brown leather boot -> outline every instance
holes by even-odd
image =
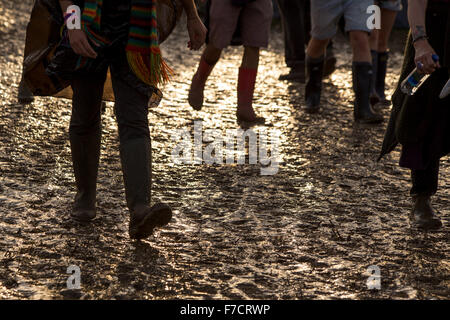
[[[23,79],[20,82],[18,90],[18,96],[17,96],[19,104],[29,104],[33,102],[34,100],[34,96],[31,91],[28,87]]]
[[[418,228],[423,229],[434,230],[438,229],[442,227],[442,223],[438,216],[436,212],[431,205],[431,197],[427,195],[414,195],[413,198],[414,205],[413,206],[412,213],[414,221]]]

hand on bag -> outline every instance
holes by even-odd
[[[191,18],[188,19],[187,23],[187,27],[190,39],[188,43],[188,48],[191,50],[199,50],[205,42],[206,38],[207,30],[206,28],[198,16]]]
[[[430,74],[434,72],[440,66],[439,62],[435,62],[432,57],[432,56],[436,54],[434,50],[426,39],[418,40],[414,45],[416,53],[415,56],[415,62],[418,67],[419,71],[426,74]]]
[[[75,29],[73,30],[68,30],[68,34],[71,46],[75,53],[82,56],[95,59],[97,56],[97,54],[91,46],[86,35],[83,30]]]

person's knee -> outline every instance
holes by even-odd
[[[222,49],[217,48],[211,44],[208,44],[203,54],[203,57],[207,63],[211,65],[215,65],[218,61],[220,58],[222,51]]]
[[[149,126],[148,118],[146,108],[138,109],[130,107],[128,108],[123,108],[123,105],[118,107],[122,107],[122,110],[126,110],[128,112],[117,112],[121,110],[116,107],[115,111],[118,125],[120,141],[128,140],[130,139],[146,137],[150,137]]]
[[[312,57],[313,58],[317,58],[324,55],[325,54],[325,50],[328,44],[329,40],[330,39],[320,40],[315,38],[311,38],[308,45],[307,52],[308,56]]]
[[[71,120],[69,127],[69,133],[71,134],[75,134],[81,136],[88,135],[96,132],[101,129],[101,123],[100,118],[93,118],[91,119],[75,119]]]
[[[150,140],[150,132],[148,124],[148,122],[141,120],[142,121],[130,122],[131,121],[121,123],[120,121],[118,125],[119,129],[119,139],[121,142],[128,141],[133,139],[142,138],[149,138]]]
[[[69,131],[79,135],[83,135],[91,133],[96,131],[100,129],[101,125],[101,101],[100,104],[90,105],[83,105],[83,108],[73,107],[72,114],[70,122]]]
[[[308,56],[309,56],[313,58],[317,58],[325,54],[325,50],[329,42],[329,39],[323,39],[323,40],[315,38],[311,38],[311,39],[308,45],[307,52]]]
[[[353,48],[360,51],[369,49],[369,36],[366,32],[358,31],[353,31],[351,32],[350,33],[350,37]]]

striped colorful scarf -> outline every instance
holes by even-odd
[[[127,59],[130,67],[137,77],[147,84],[154,86],[168,81],[172,71],[165,62],[162,57],[158,39],[157,22],[157,0],[132,0],[128,41],[126,48]],[[85,0],[85,4],[82,16],[82,28],[86,33],[90,40],[101,46],[107,45],[110,41],[100,36],[101,24],[101,19],[103,0]]]

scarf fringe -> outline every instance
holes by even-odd
[[[158,41],[157,18],[157,0],[132,0],[130,24],[126,54],[129,66],[132,72],[142,81],[148,85],[155,86],[169,82],[174,72],[167,64],[162,57]],[[102,47],[109,44],[109,41],[99,35],[101,27],[101,17],[103,0],[85,0],[85,6],[83,12],[83,29],[91,41]],[[78,67],[83,66],[86,62],[81,57],[78,62]]]
[[[131,69],[138,78],[145,83],[149,85],[155,86],[159,84],[165,84],[170,81],[170,77],[173,75],[173,71],[167,64],[162,57],[160,50],[154,49],[148,54],[143,54],[139,52],[131,51],[126,52],[129,65]]]

